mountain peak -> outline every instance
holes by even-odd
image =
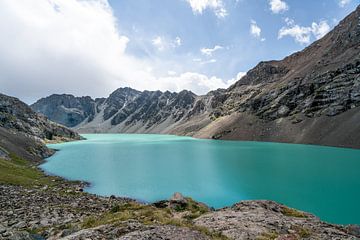
[[[141,92],[130,88],[120,88],[115,91],[105,100],[92,103],[90,114],[84,110],[84,106],[80,104],[67,105],[62,103],[60,107],[50,102],[37,109],[53,119],[63,122],[62,116],[73,117],[76,111],[81,117],[73,126],[83,132],[116,132],[139,133],[166,133],[214,138],[295,142],[324,144],[329,145],[360,146],[358,130],[354,131],[354,121],[360,121],[360,47],[360,6],[342,21],[329,33],[303,50],[293,54],[281,60],[263,61],[258,64],[237,82],[227,89],[219,89],[202,96],[197,96],[190,91],[184,90],[178,93],[155,91],[145,91]],[[49,116],[44,109],[56,110]],[[317,135],[320,125],[324,131]]]

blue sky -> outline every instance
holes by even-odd
[[[29,103],[53,93],[68,93],[80,96],[105,97],[119,87],[130,87],[141,90],[161,90],[180,91],[184,89],[190,90],[198,94],[205,94],[210,90],[227,87],[236,81],[259,62],[265,60],[280,59],[294,52],[302,49],[327,33],[342,19],[359,5],[360,0],[305,0],[301,1],[289,0],[53,0],[28,0],[24,1],[2,0],[0,4],[0,30],[3,34],[0,40],[0,92],[18,97]]]
[[[178,71],[190,71],[201,72],[207,75],[214,75],[226,79],[232,78],[239,72],[248,70],[262,60],[280,59],[295,51],[303,49],[309,43],[300,43],[295,41],[293,37],[289,36],[278,39],[279,30],[286,25],[285,18],[291,18],[297,25],[305,27],[311,26],[313,22],[318,23],[325,20],[331,29],[360,3],[356,0],[350,1],[342,6],[340,0],[319,0],[315,1],[307,0],[302,1],[286,0],[287,9],[275,14],[270,8],[269,0],[223,0],[223,5],[228,15],[224,17],[218,17],[212,8],[205,8],[202,13],[193,11],[189,3],[185,0],[174,0],[170,1],[156,0],[135,0],[131,1],[123,0],[112,0],[110,3],[118,20],[119,28],[125,35],[134,40],[129,42],[128,52],[139,57],[147,58],[160,57],[165,61],[170,60],[179,62]],[[157,51],[156,46],[152,46],[152,40],[159,36],[170,41],[177,37],[181,38],[181,45],[161,51]],[[254,37],[250,32],[251,21],[256,21],[257,26],[261,29],[261,38]],[[200,48],[213,48],[219,45],[223,48],[216,51],[210,56],[202,54]],[[193,59],[201,59],[205,62],[213,59],[217,62],[210,63],[194,62]],[[311,36],[311,42],[317,39]]]

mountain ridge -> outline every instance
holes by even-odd
[[[31,106],[36,111],[43,113],[53,121],[61,122],[56,115],[66,116],[80,112],[83,117],[74,126],[66,125],[80,132],[141,133],[158,133],[184,135],[205,138],[285,142],[314,144],[349,147],[360,147],[360,136],[356,122],[359,118],[360,91],[360,6],[343,20],[330,32],[304,49],[280,60],[262,61],[229,88],[214,90],[205,95],[198,96],[187,90],[177,93],[154,91],[139,91],[129,88],[120,88],[101,101],[89,100],[87,104],[92,106],[91,114],[83,107],[73,109],[64,107],[61,97],[52,103],[53,96],[41,99]],[[56,114],[49,114],[41,109],[45,106],[56,110]],[[320,125],[328,130],[320,136],[316,134]],[[81,102],[79,98],[73,97],[75,102]]]
[[[21,158],[28,159],[35,162],[40,162],[44,160],[42,159],[48,157],[54,152],[45,146],[46,142],[56,141],[79,140],[80,136],[75,132],[64,127],[56,123],[50,121],[45,117],[36,113],[27,105],[16,98],[1,94],[0,95],[0,156],[9,158],[11,154],[15,154]]]

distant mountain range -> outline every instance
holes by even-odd
[[[226,89],[219,89],[202,96],[198,96],[187,90],[177,93],[154,91],[139,91],[129,88],[119,88],[107,98],[76,97],[71,95],[53,95],[41,99],[32,105],[32,109],[45,115],[51,120],[72,128],[79,132],[156,133],[187,135],[204,138],[270,141],[317,144],[352,147],[360,147],[360,6],[340,23],[331,32],[302,51],[293,54],[280,61],[269,61],[261,62],[233,85]]]

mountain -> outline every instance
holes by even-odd
[[[157,133],[161,132],[166,133],[166,129],[170,129],[189,118],[193,114],[195,104],[198,98],[194,93],[185,90],[179,93],[164,92],[158,91],[146,91],[142,92],[129,88],[120,88],[115,91],[106,99],[96,99],[94,100],[89,97],[75,97],[71,95],[52,95],[46,98],[41,99],[31,106],[34,110],[46,115],[49,119],[75,129],[81,132],[126,132]],[[89,109],[83,106],[91,106]],[[81,100],[85,100],[80,104]]]
[[[27,105],[16,98],[1,94],[0,95],[0,156],[5,157],[10,154],[14,154],[25,159],[29,159],[35,161],[39,161],[48,156],[53,152],[44,146],[44,142],[51,141],[63,140],[80,139],[80,136],[75,132],[66,128],[56,123],[49,121],[46,117],[35,112]]]
[[[188,90],[177,93],[154,91],[141,92],[128,88],[120,88],[105,99],[78,98],[70,95],[54,95],[41,99],[31,106],[34,110],[42,113],[54,121],[64,124],[81,132],[161,133],[195,136],[203,138],[271,141],[353,147],[360,147],[360,107],[360,6],[340,23],[330,33],[301,51],[293,54],[281,60],[261,62],[229,88],[212,91],[203,96],[197,96]],[[67,99],[71,99],[71,105]]]
[[[95,107],[96,101],[88,97],[76,97],[67,94],[61,95],[54,94],[48,98],[42,99],[32,106],[32,109],[45,115],[49,117],[50,120],[56,120],[56,122],[69,127],[73,127],[77,125],[86,119],[89,121],[91,121],[95,114]],[[101,99],[97,99],[97,101],[101,101]]]

